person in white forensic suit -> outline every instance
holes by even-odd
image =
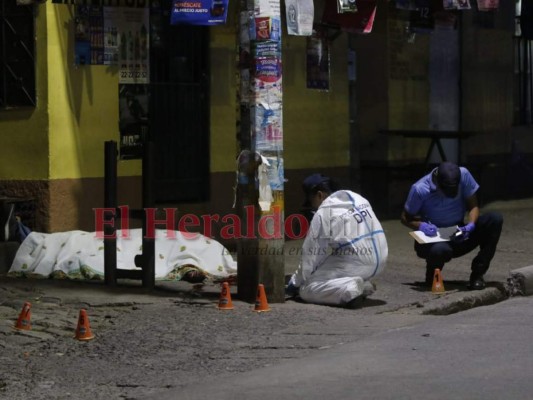
[[[330,177],[317,173],[306,178],[302,184],[306,197],[306,205],[315,211],[303,244],[301,261],[297,270],[291,277],[287,287],[287,295],[292,296],[299,295],[302,300],[309,303],[343,306],[349,308],[361,307],[366,297],[374,292],[375,286],[369,281],[384,270],[388,255],[388,247],[384,231],[369,202],[357,193],[347,190],[337,190],[337,184]]]

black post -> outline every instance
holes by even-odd
[[[105,141],[104,191],[104,207],[117,210],[117,143],[114,141]],[[116,237],[116,230],[115,225],[111,226],[107,224],[104,227],[104,276],[105,284],[109,286],[116,286],[116,281],[117,263],[116,256],[117,252]],[[104,216],[105,220],[117,217],[105,211]]]
[[[154,143],[149,140],[144,143],[142,167],[142,204],[144,210],[155,207],[154,189],[152,185],[154,181]],[[143,234],[143,249],[142,251],[143,263],[142,267],[143,271],[143,287],[146,288],[151,289],[155,287],[155,238],[147,237],[147,220],[146,216],[143,220],[142,230]]]

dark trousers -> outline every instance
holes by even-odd
[[[479,217],[474,231],[470,235],[469,239],[459,242],[440,242],[428,244],[420,244],[415,241],[415,249],[417,256],[426,260],[426,280],[432,281],[433,277],[433,273],[435,269],[443,269],[445,263],[454,258],[462,256],[470,252],[479,246],[479,251],[476,257],[472,261],[471,269],[472,273],[471,277],[482,277],[487,271],[494,256],[501,232],[503,223],[503,218],[501,214],[496,212],[488,212]]]

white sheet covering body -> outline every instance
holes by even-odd
[[[382,272],[385,267],[388,254],[388,247],[384,231],[369,202],[361,196],[351,191],[340,190],[327,197],[317,211],[312,220],[302,248],[302,258],[298,269],[291,278],[290,284],[300,288],[300,296],[304,301],[318,304],[343,305],[363,293],[364,282]]]
[[[96,232],[70,231],[51,234],[32,232],[20,246],[9,272],[10,276],[28,276],[44,278],[104,279],[104,247],[103,238],[97,237]],[[174,230],[175,238],[167,237],[167,230],[156,230],[155,249],[155,279],[160,280],[178,280],[192,268],[197,268],[207,274],[208,278],[223,279],[237,274],[237,266],[230,253],[217,241],[199,234],[192,238]],[[122,230],[117,230],[117,269],[135,269],[134,257],[142,252],[142,229],[132,229],[128,231],[130,237],[124,238]]]

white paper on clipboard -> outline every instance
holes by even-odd
[[[437,235],[433,237],[426,236],[422,231],[412,231],[408,233],[419,243],[422,244],[441,242],[448,241],[450,240],[450,236],[454,234],[458,229],[458,225],[448,227],[442,227],[437,229]]]

